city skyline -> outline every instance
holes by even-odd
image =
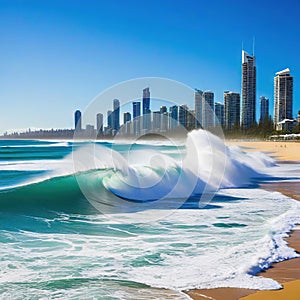
[[[215,101],[222,101],[224,91],[228,89],[240,93],[240,54],[242,42],[245,49],[251,49],[253,36],[255,36],[255,54],[257,58],[257,96],[263,95],[270,99],[270,111],[273,111],[273,74],[289,65],[295,79],[293,118],[297,111],[296,103],[300,100],[299,78],[300,72],[296,67],[298,62],[299,33],[300,29],[297,25],[300,3],[292,0],[286,7],[284,14],[289,16],[289,32],[283,27],[273,26],[281,19],[283,13],[276,1],[272,6],[255,0],[247,8],[247,14],[242,13],[246,8],[246,3],[230,3],[223,1],[208,3],[172,1],[172,5],[155,1],[143,3],[143,9],[138,1],[111,3],[100,1],[74,2],[60,1],[11,1],[1,0],[0,5],[0,22],[1,38],[0,61],[1,65],[0,80],[1,84],[0,99],[2,106],[0,132],[13,129],[40,128],[53,128],[52,116],[55,116],[55,128],[72,128],[71,113],[79,107],[83,108],[101,91],[119,82],[137,77],[154,76],[174,79],[193,87],[201,87],[215,92]],[[110,106],[109,101],[103,104],[105,112]],[[287,54],[286,45],[293,45]],[[205,12],[200,19],[199,11]],[[187,104],[191,106],[193,99]]]

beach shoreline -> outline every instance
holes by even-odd
[[[243,288],[224,288],[202,289],[194,289],[184,292],[190,297],[195,300],[209,299],[216,300],[236,300],[240,299],[247,300],[287,299],[299,299],[299,295],[296,291],[300,291],[300,258],[292,259],[274,263],[267,269],[255,275],[271,278],[282,284],[283,288],[279,290],[267,291],[254,290]],[[299,163],[299,157],[300,143],[296,142],[254,141],[256,142],[242,141],[226,141],[226,146],[236,146],[240,147],[247,152],[252,152],[256,151],[263,152],[272,157],[280,163],[284,162],[291,163]],[[300,201],[300,186],[299,182],[285,182],[271,182],[260,185],[260,188],[270,191],[276,191],[296,200]],[[300,253],[300,227],[296,226],[289,234],[289,237],[285,239],[291,247]]]

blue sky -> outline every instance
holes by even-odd
[[[257,59],[257,98],[262,95],[269,97],[273,105],[273,78],[276,71],[289,67],[294,77],[294,116],[300,108],[300,63],[299,59],[300,39],[300,1],[215,1],[167,0],[137,1],[133,0],[105,1],[48,0],[30,1],[0,0],[0,132],[15,128],[39,127],[44,128],[73,127],[73,114],[76,109],[84,109],[98,93],[116,83],[138,77],[153,76],[170,78],[203,90],[209,89],[215,91],[215,101],[223,102],[223,91],[228,90],[240,92],[241,60],[241,49],[243,40],[245,50],[252,52],[252,39],[255,35],[255,52]],[[192,105],[194,99],[183,99],[182,102]],[[103,105],[105,111],[112,99]]]

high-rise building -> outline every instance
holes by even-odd
[[[141,108],[141,102],[133,102],[133,132],[136,136],[137,135],[140,133],[140,129],[141,123],[140,125]]]
[[[113,111],[109,110],[107,112],[107,127],[111,129],[112,129],[113,123],[112,116],[112,112]]]
[[[246,130],[252,126],[256,123],[256,60],[255,56],[249,54],[243,50],[242,53],[242,117],[241,121],[243,130]]]
[[[143,115],[142,120],[144,133],[145,133],[150,130],[151,124],[151,118],[150,101],[150,92],[149,88],[145,88],[144,90],[143,88]]]
[[[131,116],[130,112],[125,112],[123,115],[123,124],[127,124],[126,123],[131,121]]]
[[[293,117],[293,78],[290,74],[290,70],[288,68],[276,73],[274,80],[274,122],[275,126],[280,122],[286,119],[292,119]]]
[[[103,133],[103,115],[102,113],[98,113],[96,116],[96,123],[97,133],[98,135],[102,135]]]
[[[263,96],[261,96],[260,99],[260,122],[263,122],[269,118],[269,99]]]
[[[115,132],[119,130],[120,126],[120,101],[118,99],[114,99],[113,102],[113,106],[112,123],[112,127]]]
[[[195,123],[196,128],[200,128],[202,125],[202,112],[203,114],[202,107],[202,103],[203,99],[202,98],[203,92],[201,90],[195,89],[194,97],[195,107],[195,111],[196,125]]]
[[[180,105],[179,108],[178,114],[178,118],[180,125],[186,128],[187,127],[188,111],[188,106],[186,105]]]
[[[203,128],[209,128],[214,126],[214,93],[211,91],[204,91],[202,95],[202,124]]]
[[[224,124],[224,104],[219,103],[221,102],[216,102],[215,105],[215,121],[214,119],[215,123],[214,122],[215,126],[215,127],[222,126],[223,128]]]
[[[143,88],[143,115],[149,113],[150,107],[150,90],[149,88],[145,88],[144,90]]]
[[[133,119],[140,117],[141,113],[141,103],[139,102],[133,102]]]
[[[176,128],[178,125],[178,106],[176,105],[174,105],[170,107],[169,112],[169,118],[170,116],[169,123],[169,128],[172,129]]]
[[[74,119],[75,125],[74,123],[75,127],[75,130],[82,130],[82,123],[81,116],[81,112],[80,110],[76,110],[74,115]]]
[[[195,129],[196,124],[195,111],[193,110],[188,110],[187,117],[187,128],[188,130],[192,130]]]
[[[224,108],[225,112],[224,113],[225,117],[224,123],[225,121],[225,127],[227,130],[238,129],[240,126],[240,95],[241,94],[228,91],[224,92]]]
[[[160,106],[160,130],[165,132],[168,128],[168,118],[167,107],[165,106]]]

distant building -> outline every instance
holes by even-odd
[[[170,116],[169,123],[169,128],[172,129],[176,128],[178,125],[178,106],[176,105],[174,105],[170,107],[169,112],[169,118]]]
[[[188,110],[187,117],[187,126],[188,130],[192,130],[195,129],[196,124],[195,111],[196,110]]]
[[[260,99],[260,123],[266,121],[269,117],[269,99],[263,96],[261,96]]]
[[[164,132],[168,130],[168,122],[169,122],[168,118],[167,107],[165,106],[160,106],[160,131],[163,131]]]
[[[244,51],[242,51],[242,117],[241,121],[242,129],[246,130],[252,126],[256,123],[256,60],[255,56],[251,55]]]
[[[133,132],[136,136],[137,135],[140,133],[140,125],[141,107],[141,102],[133,102]]]
[[[111,129],[112,129],[113,125],[112,115],[112,111],[110,110],[108,110],[107,113],[107,127]]]
[[[285,119],[281,121],[276,124],[277,125],[276,128],[277,131],[285,131],[290,132],[296,127],[298,123],[297,120],[291,119]]]
[[[241,94],[228,91],[224,92],[224,113],[225,117],[224,119],[225,127],[227,130],[231,130],[236,129],[240,127],[240,95]]]
[[[152,129],[153,131],[158,132],[160,131],[161,121],[161,115],[160,111],[154,111],[153,114]]]
[[[204,91],[202,95],[202,125],[204,129],[209,128],[214,126],[214,93],[211,91]]]
[[[81,112],[80,110],[76,110],[74,116],[74,121],[75,125],[74,123],[75,130],[80,130],[78,131],[82,130],[82,123],[81,116]]]
[[[216,102],[215,105],[215,119],[214,123],[215,127],[221,126],[223,127],[225,125],[224,120],[224,104],[219,103],[221,102]]]
[[[125,112],[123,115],[123,124],[127,124],[126,123],[131,121],[131,116],[130,112]]]
[[[96,123],[97,133],[98,135],[102,135],[103,133],[103,115],[102,113],[98,113],[96,116]]]
[[[149,88],[145,88],[144,90],[143,88],[143,115],[146,114],[148,114],[150,109],[150,90]]]
[[[293,119],[293,78],[290,74],[290,70],[288,68],[284,70],[276,73],[276,75],[274,78],[274,123],[276,127],[278,123],[286,119]]]
[[[196,128],[200,128],[202,125],[202,116],[203,112],[202,107],[202,103],[203,99],[202,98],[203,92],[201,90],[195,89],[194,97],[195,113],[196,122],[195,126]]]
[[[178,116],[178,120],[180,125],[186,128],[187,128],[188,111],[188,109],[187,105],[180,105],[179,107]]]
[[[115,132],[115,133],[119,130],[120,126],[120,101],[118,99],[114,99],[113,102],[113,106],[112,123],[112,128]]]
[[[150,90],[149,88],[145,88],[144,90],[143,88],[143,118],[142,116],[143,127],[144,133],[146,133],[150,130],[151,124],[151,118],[150,101]]]
[[[95,130],[93,125],[87,124],[86,126],[85,135],[89,137],[93,137],[95,134]]]

